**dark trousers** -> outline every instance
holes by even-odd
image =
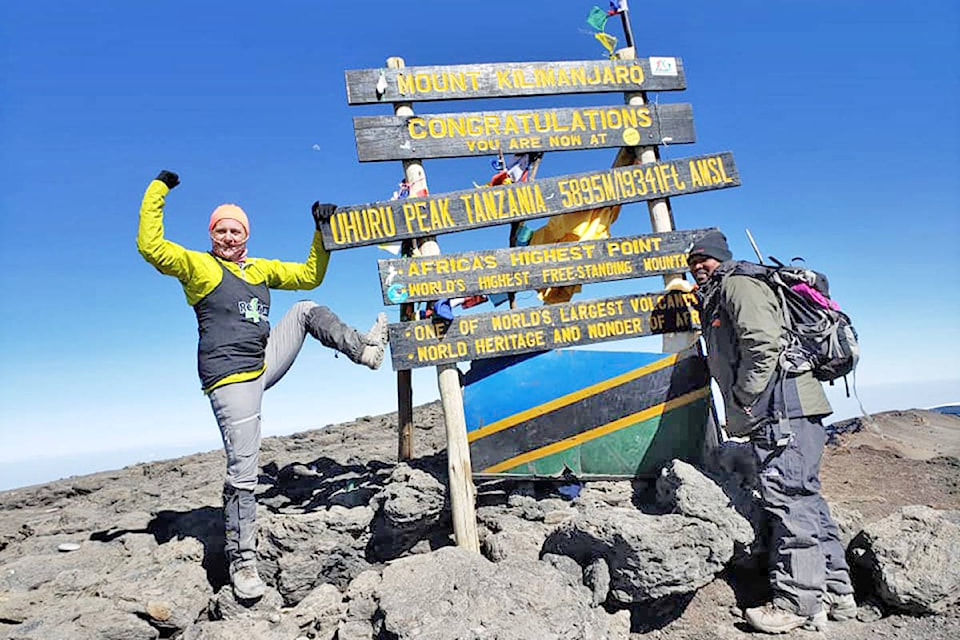
[[[785,446],[776,445],[782,436],[778,425],[772,424],[760,428],[750,439],[757,460],[763,506],[768,518],[770,554],[770,576],[774,604],[801,615],[813,615],[821,609],[822,593],[828,590],[836,595],[853,593],[843,546],[839,540],[838,529],[820,492],[819,472],[826,435],[820,419],[796,418],[790,420],[791,435]]]

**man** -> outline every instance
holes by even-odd
[[[260,599],[266,589],[256,567],[256,489],[258,482],[262,394],[284,376],[298,355],[307,334],[348,357],[353,362],[376,370],[381,364],[387,339],[386,315],[382,312],[366,334],[344,324],[330,309],[308,300],[297,302],[274,326],[269,325],[270,289],[309,290],[318,287],[324,277],[330,257],[321,242],[320,223],[334,212],[335,205],[314,203],[311,247],[304,263],[247,257],[250,224],[246,214],[237,204],[222,204],[212,212],[208,227],[212,249],[205,252],[189,250],[164,238],[163,213],[166,197],[180,182],[176,173],[162,170],[146,189],[140,211],[137,247],[142,256],[161,273],[179,279],[189,305],[195,309],[199,329],[198,370],[203,391],[207,394],[222,436],[227,463],[223,494],[227,564],[234,593],[238,599]]]
[[[757,630],[779,634],[802,626],[821,628],[827,619],[849,620],[856,615],[856,603],[838,531],[820,491],[819,470],[826,435],[820,419],[833,412],[819,383],[810,372],[794,376],[781,373],[778,362],[785,330],[780,302],[771,288],[761,280],[737,272],[740,262],[734,261],[724,234],[713,230],[694,243],[688,255],[688,266],[698,285],[702,306],[702,324],[711,376],[717,381],[724,403],[728,435],[749,437],[757,461],[762,502],[769,526],[771,603],[744,611],[746,621]]]

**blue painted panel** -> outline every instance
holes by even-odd
[[[597,351],[558,350],[520,356],[475,361],[465,376],[464,402],[467,433],[487,425],[565,395],[649,364],[668,356],[660,353]]]

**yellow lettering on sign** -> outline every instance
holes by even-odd
[[[407,120],[407,132],[411,139],[420,140],[427,138],[440,139],[450,138],[457,139],[486,137],[490,138],[484,146],[478,140],[466,141],[471,151],[489,151],[499,149],[498,136],[528,135],[532,133],[554,134],[550,136],[550,146],[561,147],[582,144],[582,138],[574,135],[567,136],[555,134],[575,133],[579,131],[590,132],[598,137],[592,139],[594,144],[606,144],[606,131],[652,126],[650,107],[625,107],[583,108],[570,111],[570,123],[561,122],[559,113],[554,111],[529,113],[494,113],[467,115],[414,116]],[[705,165],[701,173],[711,170],[715,173],[719,171],[719,167]]]
[[[619,65],[615,67],[614,71],[616,78],[616,84],[627,84],[629,81],[629,68]]]
[[[505,330],[536,327],[544,325],[552,324],[553,320],[550,309],[546,308],[536,308],[500,315],[491,316],[490,320],[492,329],[500,331]]]
[[[492,354],[536,348],[546,346],[544,330],[531,331],[511,333],[483,338],[479,338],[474,341],[474,347],[477,354]]]
[[[452,343],[442,343],[417,347],[416,354],[418,361],[423,362],[431,362],[450,359],[459,359],[464,357],[469,353],[469,348],[466,342],[460,341]]]
[[[575,135],[549,136],[548,143],[550,147],[561,148],[576,146],[580,146],[583,144],[581,135]]]
[[[478,90],[478,71],[468,71],[446,71],[410,74],[401,72],[397,74],[397,90],[400,95],[413,95],[419,93],[429,93],[466,92],[468,85],[472,91]]]
[[[519,287],[524,287],[529,285],[529,271],[514,272],[489,275],[483,275],[478,278],[478,287],[486,291],[495,289]]]
[[[555,328],[553,334],[553,344],[569,344],[578,342],[581,338],[581,331],[579,327],[575,325],[569,326]]]
[[[593,257],[596,247],[595,243],[585,243],[567,247],[559,247],[529,248],[519,252],[510,253],[510,260],[511,266],[525,265],[532,265],[555,262],[565,262],[573,260],[589,259]]]
[[[330,223],[332,236],[335,243],[340,245],[373,239],[390,238],[396,235],[396,227],[392,207],[388,205],[377,207],[370,207],[357,210],[340,211],[333,216]]]
[[[677,311],[675,317],[675,327],[679,329],[688,328],[690,327],[690,323],[691,315],[690,310],[685,310],[681,311]]]
[[[591,320],[611,316],[622,315],[623,309],[623,300],[599,301],[580,303],[575,304],[565,307],[558,307],[561,322],[571,322],[581,320]]]
[[[629,303],[634,313],[645,312],[650,312],[654,310],[656,303],[652,296],[643,296],[639,297],[634,297],[629,299]]]
[[[645,334],[642,318],[631,318],[627,319],[619,319],[587,324],[587,335],[589,339],[603,339],[611,337],[620,337]]]
[[[552,87],[556,85],[557,80],[556,76],[551,68],[536,68],[533,70],[534,76],[534,83],[540,87]]]
[[[541,278],[544,283],[560,284],[588,280],[592,280],[608,278],[617,278],[623,276],[627,276],[633,272],[633,264],[624,261],[588,264],[548,269],[544,269],[541,273]]]
[[[408,120],[408,134],[413,139],[422,139],[427,137],[426,128],[426,124],[423,118],[415,117]]]
[[[425,282],[410,282],[406,284],[406,289],[411,297],[422,297],[427,296],[448,297],[453,294],[459,294],[466,291],[466,282],[462,279],[455,279],[453,280],[427,281]]]
[[[557,68],[551,67],[503,67],[495,69],[493,81],[497,90],[504,91],[570,86],[593,87],[604,85],[623,85],[627,84],[642,85],[645,79],[642,67],[638,64],[602,64],[598,63]],[[403,96],[430,93],[478,91],[480,71],[454,71],[416,73],[402,72],[397,75],[397,91]]]
[[[468,150],[473,151],[477,150],[486,152],[487,151],[496,151],[500,149],[500,140],[492,139],[494,140],[483,140],[475,141],[467,140],[466,143]]]
[[[407,277],[420,276],[432,273],[441,274],[448,274],[479,271],[486,269],[495,269],[497,265],[496,256],[488,254],[468,255],[458,255],[440,256],[433,258],[417,258],[406,261],[408,268]]]
[[[672,270],[686,270],[687,266],[687,254],[682,253],[644,258],[643,263],[644,270],[649,271]]]
[[[705,186],[732,183],[733,179],[728,176],[721,156],[713,157],[689,161],[689,167],[691,175],[691,181],[694,186]]]
[[[661,237],[649,237],[647,238],[629,238],[625,239],[609,240],[605,242],[605,246],[608,256],[621,255],[635,255],[647,253],[659,250],[662,239]]]
[[[726,175],[725,168],[722,161],[722,158],[718,157],[714,157],[709,159],[708,160],[708,165],[711,170],[711,175],[714,179],[714,184],[729,183],[734,181]]]
[[[534,184],[521,183],[506,190],[500,189],[486,189],[459,196],[465,210],[468,221],[471,225],[515,217],[526,217],[548,212],[540,185]]]
[[[421,324],[414,327],[414,338],[419,341],[428,340],[435,340],[439,337],[433,324]]]

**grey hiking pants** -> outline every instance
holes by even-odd
[[[257,379],[225,385],[210,392],[209,399],[220,430],[226,455],[226,473],[223,493],[227,559],[229,564],[241,566],[255,561],[256,513],[255,489],[258,483],[259,457],[261,434],[261,404],[263,392],[278,382],[291,367],[309,333],[325,345],[348,355],[359,353],[362,344],[356,330],[346,325],[330,310],[311,301],[300,301],[292,306],[279,322],[272,326],[266,348],[264,374]]]
[[[823,591],[839,594],[849,594],[853,592],[843,546],[839,540],[838,529],[820,492],[819,472],[826,435],[820,419],[797,418],[789,420],[793,435],[786,446],[776,447],[776,424],[761,429],[750,438],[757,461],[763,506],[768,518],[770,554],[770,576],[774,604],[801,615],[812,615],[820,611]]]

